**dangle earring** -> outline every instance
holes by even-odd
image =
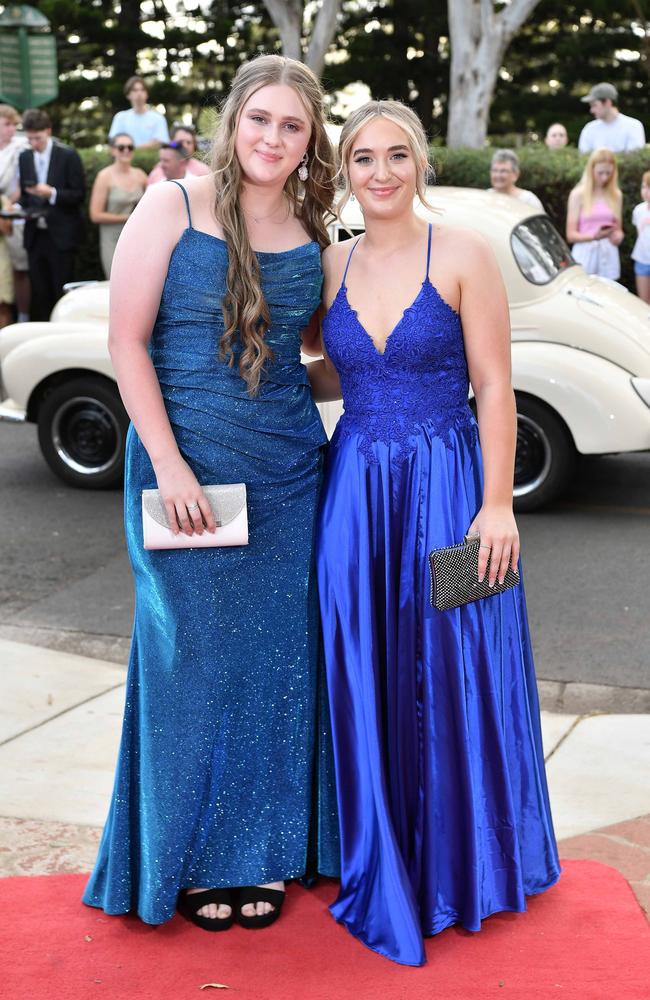
[[[297,171],[299,179],[304,183],[308,180],[309,174],[307,165],[309,161],[307,152],[305,152],[303,156]]]
[[[352,192],[349,199],[352,202],[356,202],[356,197],[354,193]]]

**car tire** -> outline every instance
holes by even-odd
[[[514,508],[516,512],[529,512],[540,508],[558,497],[566,487],[575,466],[576,450],[571,435],[563,421],[552,409],[533,397],[517,394],[516,398],[517,414],[517,446],[515,463]]]
[[[77,378],[59,384],[47,391],[39,407],[37,416],[39,444],[46,462],[58,477],[72,486],[89,489],[110,489],[122,483],[126,435],[129,421],[116,386],[105,378]]]

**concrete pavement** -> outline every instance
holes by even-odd
[[[124,701],[125,666],[0,639],[0,875],[86,871],[92,866],[111,791]],[[627,715],[606,713],[570,714],[542,712],[542,723],[547,770],[556,832],[562,857],[591,857],[619,868],[631,883],[643,908],[650,913],[650,714]]]

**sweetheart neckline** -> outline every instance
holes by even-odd
[[[373,337],[360,319],[357,311],[349,302],[347,285],[343,281],[336,298],[342,293],[347,307],[362,331],[369,341],[377,356],[383,358],[386,354],[389,343],[409,312],[415,307],[427,286],[431,289],[440,303],[460,322],[460,314],[443,297],[427,275],[421,284],[420,288],[411,303],[405,307],[401,315],[384,342],[384,349],[380,351]]]

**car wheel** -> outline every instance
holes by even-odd
[[[558,496],[566,486],[575,463],[576,451],[571,435],[562,420],[548,407],[534,398],[518,395],[516,400],[517,410],[517,440],[514,482],[514,507],[516,511],[523,512],[535,510],[547,504]]]
[[[51,389],[45,396],[38,410],[38,437],[43,456],[54,473],[68,484],[86,489],[105,489],[119,485],[123,475],[124,455],[128,418],[116,387],[107,380],[91,377],[73,379]]]

